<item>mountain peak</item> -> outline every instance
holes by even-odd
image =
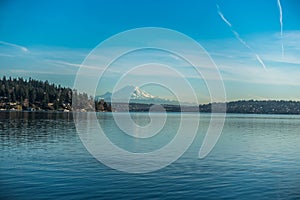
[[[121,98],[127,97],[130,93],[131,95],[131,99],[141,99],[154,98],[156,97],[152,95],[138,87],[137,86],[127,85],[114,93],[114,97]]]
[[[177,102],[171,100],[165,99],[160,98],[149,93],[136,86],[130,85],[128,85],[114,92],[114,94],[107,92],[103,95],[99,96],[101,98],[105,100],[106,101],[111,102],[112,96],[115,102],[126,102],[127,98],[128,100],[128,95],[132,95],[130,97],[130,101],[136,103],[149,103],[156,104],[154,103],[163,104],[173,104]]]

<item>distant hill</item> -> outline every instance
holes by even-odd
[[[270,100],[242,100],[238,101],[235,101],[226,103],[227,110],[225,111],[228,113],[239,113],[260,114],[300,114],[300,102],[298,101]],[[200,112],[211,112],[211,108],[212,104],[210,103],[208,104],[200,105],[199,108]],[[225,104],[223,103],[213,103],[216,105]]]
[[[162,105],[167,112],[195,112],[199,111],[203,113],[211,113],[212,104],[217,108],[214,112],[224,112],[224,104],[226,104],[226,113],[233,113],[256,114],[300,114],[300,101],[286,101],[266,100],[262,101],[250,100],[242,100],[240,101],[236,101],[224,103],[213,103],[199,105],[199,109],[191,106],[184,106],[165,104]],[[134,112],[148,112],[150,108],[153,104],[129,103],[129,111]],[[119,112],[126,111],[127,104],[119,103],[114,105],[114,109]]]

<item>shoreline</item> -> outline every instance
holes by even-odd
[[[71,114],[73,115],[75,113],[118,113],[123,114],[121,113],[126,113],[128,112],[118,111],[113,112],[99,111],[70,111],[66,112],[62,111],[42,110],[33,111],[21,110],[0,110],[0,113],[36,113],[55,114]],[[249,113],[229,112],[225,112],[227,113],[221,112],[213,112],[215,113],[209,112],[188,112],[182,111],[184,112],[176,111],[167,111],[165,112],[151,112],[154,113],[174,113],[192,114],[196,113],[203,114],[215,114],[238,115],[289,115],[300,116],[300,114],[290,113]],[[129,111],[129,113],[149,113],[149,111]]]

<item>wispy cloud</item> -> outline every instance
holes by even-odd
[[[229,21],[229,20],[226,19],[220,8],[218,4],[215,6],[217,6],[217,10],[218,14],[221,18],[229,27],[232,32],[239,41],[254,54],[259,63],[263,66],[264,69],[266,69],[266,66],[263,61],[257,53],[241,38],[238,32],[234,29],[233,29],[232,25]]]
[[[49,62],[53,62],[52,63],[61,65],[74,67],[77,68],[83,67],[81,64],[68,62],[59,60],[49,60]],[[93,68],[91,69],[96,69],[96,67],[84,66],[86,67]]]
[[[290,64],[299,65],[300,61],[299,54],[300,56],[300,31],[285,31],[284,36],[284,60],[281,56],[281,49],[277,47],[279,47],[281,43],[280,38],[280,34],[276,33],[270,34],[264,34],[254,35],[247,37],[247,41],[253,45],[255,45],[256,49],[260,56],[263,60],[268,66],[269,69],[272,65],[277,64],[281,64],[284,69]],[[241,52],[238,54],[240,55],[243,53]]]
[[[81,69],[84,73],[85,71],[85,75],[94,76],[98,76],[99,74],[99,72],[106,72],[118,74],[122,74],[123,72],[119,70],[115,70],[111,68],[104,69],[106,68],[99,65],[98,67],[97,64],[93,65],[82,64],[69,62],[60,60],[48,60],[48,62],[52,63],[52,64],[61,66],[66,67],[72,67],[77,70]]]
[[[206,46],[208,51],[221,71],[224,80],[248,83],[252,84],[281,85],[288,85],[299,86],[300,84],[299,78],[300,74],[300,59],[298,55],[300,54],[300,31],[285,31],[285,58],[281,59],[281,52],[279,47],[280,41],[280,36],[278,33],[268,34],[253,34],[247,36],[247,41],[251,44],[255,46],[261,57],[253,58],[252,54],[249,55],[248,50],[244,50],[244,46],[239,45],[240,41],[236,40],[236,38],[231,38],[219,40],[205,41],[204,46]],[[268,66],[268,70],[265,70],[255,63],[262,57]]]
[[[0,41],[0,44],[12,47],[19,49],[24,52],[29,52],[28,48],[26,48],[26,47],[11,43],[3,41]]]
[[[30,75],[38,74],[53,75],[57,75],[57,73],[53,71],[36,71],[35,69],[34,73],[32,70],[18,69],[14,69],[9,71],[12,72],[10,73],[21,75],[27,75],[25,74]],[[65,75],[67,74],[60,73],[60,75]]]
[[[14,57],[12,55],[8,54],[0,53],[0,56],[5,57]]]
[[[279,9],[279,17],[280,27],[281,43],[282,57],[284,57],[284,52],[283,37],[283,17],[282,8],[280,0],[277,0],[277,4]]]
[[[268,71],[256,67],[252,65],[238,65],[232,66],[229,64],[224,64],[219,67],[222,71],[223,75],[223,79],[229,81],[236,81],[242,83],[260,84],[275,85],[280,85],[299,86],[300,84],[298,78],[300,75],[300,71],[296,71],[292,74],[286,70],[281,68],[269,68]]]
[[[298,98],[297,93],[294,88],[299,87],[300,83],[299,79],[300,73],[299,69],[300,63],[299,53],[300,53],[300,31],[285,31],[285,59],[281,59],[280,42],[280,33],[267,34],[245,35],[245,42],[236,31],[231,30],[235,37],[210,40],[200,41],[216,63],[225,82],[226,87],[243,97],[247,96],[247,90],[239,89],[240,85],[246,85],[253,90],[250,96],[258,99],[258,96],[265,96],[264,92],[255,91],[257,85],[264,87],[281,87],[286,89],[277,92],[283,95],[287,93],[292,97]],[[182,60],[183,58],[174,54],[164,53],[160,51],[155,51],[135,52],[122,57],[114,62],[105,71],[106,54],[94,57],[88,62],[81,64],[85,55],[88,55],[88,49],[70,49],[54,47],[31,47],[30,54],[23,54],[19,57],[1,57],[1,73],[10,74],[14,76],[22,76],[40,78],[72,86],[73,81],[79,69],[83,71],[88,83],[99,76],[99,72],[103,72],[103,80],[106,81],[101,91],[105,92],[127,71],[136,66],[156,61],[161,64],[169,65],[176,70],[193,84],[197,82],[196,87],[200,88],[202,83],[200,79],[211,81],[218,79],[206,60],[205,56],[195,51],[176,41],[169,42],[179,47],[188,54],[188,58],[192,58],[196,57],[201,60],[201,66],[197,66],[205,76],[200,76],[188,62]],[[154,70],[152,66],[133,71],[127,75],[129,80],[148,81],[167,79],[173,85],[177,85],[178,81],[181,77],[169,70],[164,69]],[[249,53],[250,46],[255,46],[256,50],[260,56],[253,56],[253,52]],[[257,64],[259,61],[262,66],[265,62],[268,66],[268,70],[264,70],[261,66]],[[65,76],[66,80],[58,80]],[[268,92],[266,92],[266,99],[268,96]],[[263,58],[264,62],[259,58]],[[108,49],[112,51],[115,49]]]

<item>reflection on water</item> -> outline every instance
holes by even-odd
[[[96,199],[119,198],[132,199],[159,198],[172,199],[176,198],[199,199],[214,199],[218,198],[233,199],[300,199],[300,116],[272,115],[228,115],[222,136],[211,154],[203,160],[196,158],[209,122],[209,115],[202,115],[197,137],[192,145],[184,155],[178,160],[164,169],[151,173],[135,175],[116,171],[105,166],[93,158],[83,146],[76,132],[71,113],[42,113],[20,112],[0,112],[0,199]],[[121,147],[133,151],[150,151],[166,144],[175,135],[180,119],[180,113],[168,114],[166,125],[160,134],[145,141],[138,139],[134,139],[117,128],[111,113],[99,113],[97,116],[101,125],[112,142]],[[133,120],[142,125],[149,123],[149,116],[144,113],[134,113]],[[193,114],[189,115],[193,118]]]
[[[9,142],[11,138],[11,140],[16,140],[17,143],[29,143],[45,139],[49,136],[48,132],[55,133],[63,127],[65,126],[69,126],[73,127],[73,121],[72,114],[60,113],[49,113],[27,112],[0,112],[0,129],[7,134],[1,134],[1,138],[2,142]]]

